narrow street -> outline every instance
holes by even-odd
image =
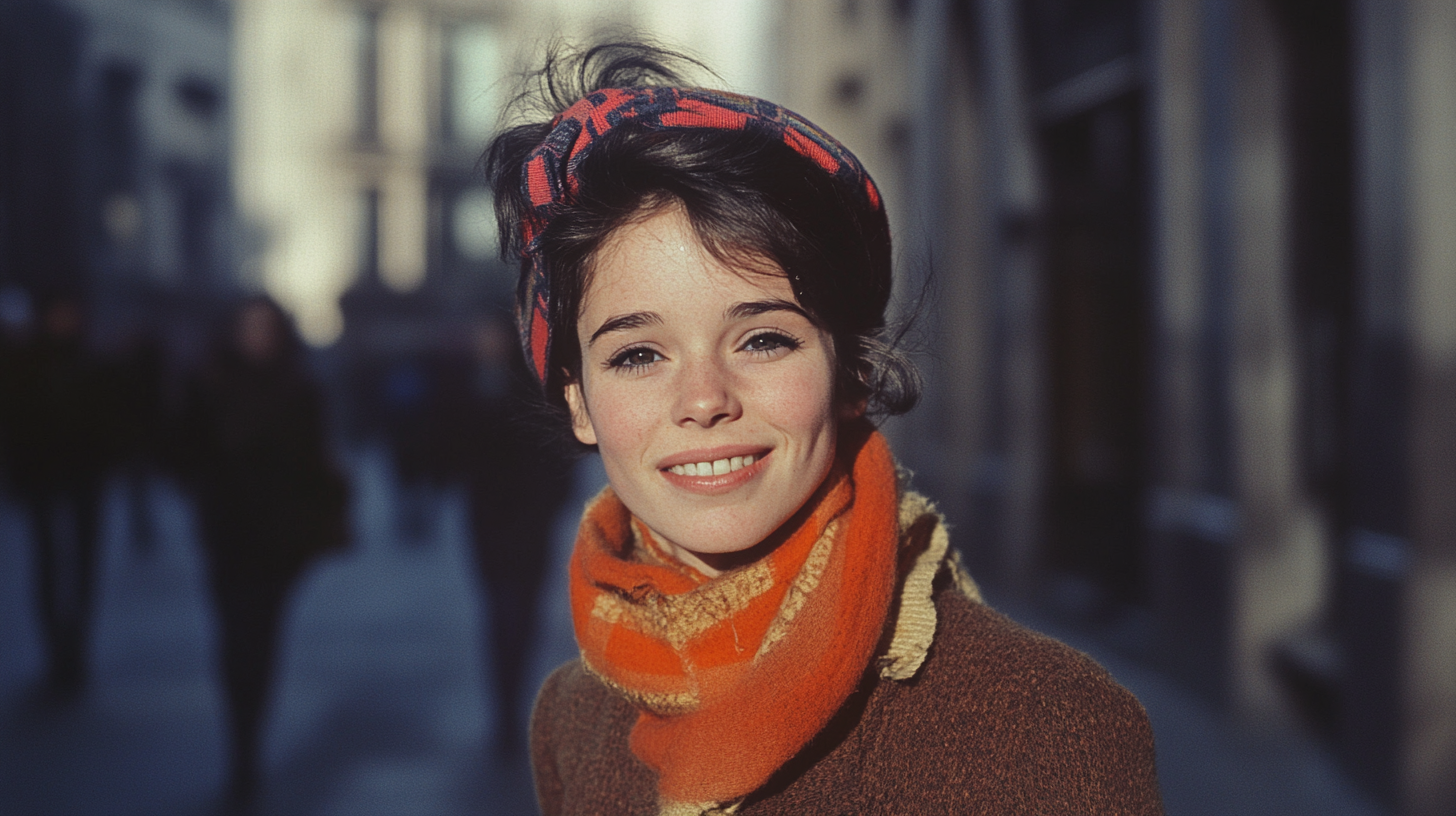
[[[323,562],[301,583],[290,610],[265,754],[266,785],[253,814],[289,816],[512,816],[535,813],[525,757],[501,762],[490,749],[494,727],[482,630],[484,613],[469,556],[461,497],[443,497],[432,533],[420,542],[401,546],[395,535],[392,483],[382,453],[369,449],[354,458],[356,546]],[[225,766],[224,711],[213,668],[213,626],[186,501],[173,488],[158,482],[151,497],[159,529],[154,549],[140,552],[132,543],[120,490],[107,496],[91,682],[86,696],[74,703],[51,702],[36,689],[43,662],[29,601],[30,550],[13,503],[0,514],[0,814],[7,816],[208,816],[230,812],[219,801]],[[1142,699],[1154,723],[1167,812],[1172,816],[1380,816],[1384,813],[1351,788],[1322,748],[1298,734],[1277,731],[1255,737],[1233,726],[1219,711],[1158,673],[1092,638],[1056,628],[1031,611],[1002,606],[1014,616],[1091,653]],[[542,603],[543,628],[527,682],[534,689],[551,668],[576,654],[565,603],[563,562],[580,505],[604,480],[593,459],[584,460],[569,515],[558,523],[551,582]]]
[[[355,543],[352,550],[321,562],[299,586],[288,615],[265,751],[266,780],[256,814],[409,815],[534,813],[526,758],[500,762],[490,749],[494,725],[482,631],[485,611],[470,563],[462,499],[446,494],[440,505],[433,536],[405,546],[395,541],[391,484],[382,453],[368,450],[355,458]],[[43,658],[30,604],[30,553],[16,507],[7,503],[0,518],[0,814],[31,816],[163,816],[219,813],[226,758],[224,707],[214,673],[214,628],[186,501],[174,489],[158,483],[151,499],[160,530],[153,551],[139,552],[128,538],[125,505],[116,489],[106,499],[91,681],[85,697],[70,705],[49,701],[36,689]],[[527,685],[535,689],[551,668],[576,654],[559,577],[542,606],[544,624]],[[556,577],[572,531],[573,519],[558,529]]]

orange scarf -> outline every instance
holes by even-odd
[[[761,786],[820,731],[856,687],[872,659],[883,630],[897,580],[899,490],[895,464],[885,439],[865,423],[854,423],[842,431],[836,463],[817,492],[787,524],[794,525],[783,544],[759,561],[711,579],[669,558],[608,487],[586,510],[570,565],[571,604],[577,637],[586,667],[635,703],[641,712],[629,739],[633,753],[656,772],[663,810],[704,810],[740,799]]]

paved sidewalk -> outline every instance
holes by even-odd
[[[525,758],[501,764],[489,750],[494,725],[481,637],[484,611],[468,559],[463,500],[457,495],[444,498],[431,541],[403,548],[394,540],[390,481],[380,451],[368,451],[356,459],[356,547],[319,565],[300,585],[290,609],[265,751],[265,790],[253,813],[369,815],[529,814],[535,811]],[[0,504],[0,814],[31,816],[156,816],[226,813],[219,800],[225,761],[224,712],[214,672],[214,632],[186,502],[173,489],[154,490],[154,508],[162,526],[158,548],[148,556],[138,553],[122,533],[123,506],[114,490],[106,514],[92,679],[86,697],[69,705],[50,703],[36,688],[42,657],[29,601],[30,552],[13,504]],[[575,655],[561,579],[553,579],[544,608],[545,626],[531,669],[533,689],[551,667]],[[557,561],[569,546],[574,520],[558,529]]]
[[[266,788],[254,814],[381,816],[481,816],[534,813],[525,761],[499,763],[488,752],[493,726],[481,639],[482,605],[468,560],[463,503],[457,494],[442,501],[434,534],[420,546],[400,546],[394,536],[392,489],[382,454],[375,449],[355,457],[357,546],[322,564],[301,585],[290,612],[266,749]],[[30,607],[29,548],[14,506],[0,502],[0,816],[185,816],[226,813],[218,799],[225,759],[223,712],[213,668],[214,635],[186,502],[173,490],[161,488],[152,501],[162,527],[159,547],[148,557],[137,552],[122,532],[123,506],[114,491],[107,509],[92,682],[87,696],[73,705],[50,704],[35,689],[41,658]],[[1093,655],[1145,703],[1154,725],[1165,800],[1169,816],[1385,816],[1343,779],[1321,747],[1295,733],[1249,734],[1164,676],[1085,635],[1058,626],[1031,610],[1002,607],[1014,616]],[[552,580],[544,604],[545,627],[531,670],[533,688],[551,667],[575,655],[567,614],[563,563],[580,505],[604,480],[596,460],[583,462],[580,491],[558,528]]]

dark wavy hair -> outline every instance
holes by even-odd
[[[577,167],[578,193],[541,234],[540,258],[547,266],[552,342],[544,397],[553,408],[564,410],[564,386],[579,377],[581,363],[577,321],[596,253],[613,232],[630,221],[672,205],[681,205],[705,249],[732,268],[761,271],[767,258],[796,282],[795,292],[809,317],[833,337],[836,366],[836,399],[842,404],[864,403],[872,417],[909,411],[920,398],[920,374],[898,343],[904,332],[889,329],[885,315],[891,293],[891,246],[883,211],[871,211],[842,193],[828,174],[779,140],[754,132],[707,129],[655,129],[623,122],[604,135]],[[509,107],[532,120],[500,132],[489,144],[481,163],[494,193],[502,259],[519,263],[523,246],[519,227],[531,204],[521,184],[523,162],[551,131],[551,118],[595,89],[686,85],[683,69],[705,67],[680,54],[639,42],[613,42],[574,52],[552,47],[542,68],[526,77],[525,88]],[[525,296],[527,267],[522,264],[518,299]]]

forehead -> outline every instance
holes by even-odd
[[[785,273],[771,261],[737,265],[714,256],[703,244],[681,206],[673,205],[628,222],[611,234],[594,256],[590,280],[582,304],[580,319],[633,311],[678,307],[686,309],[770,298],[798,302]]]

